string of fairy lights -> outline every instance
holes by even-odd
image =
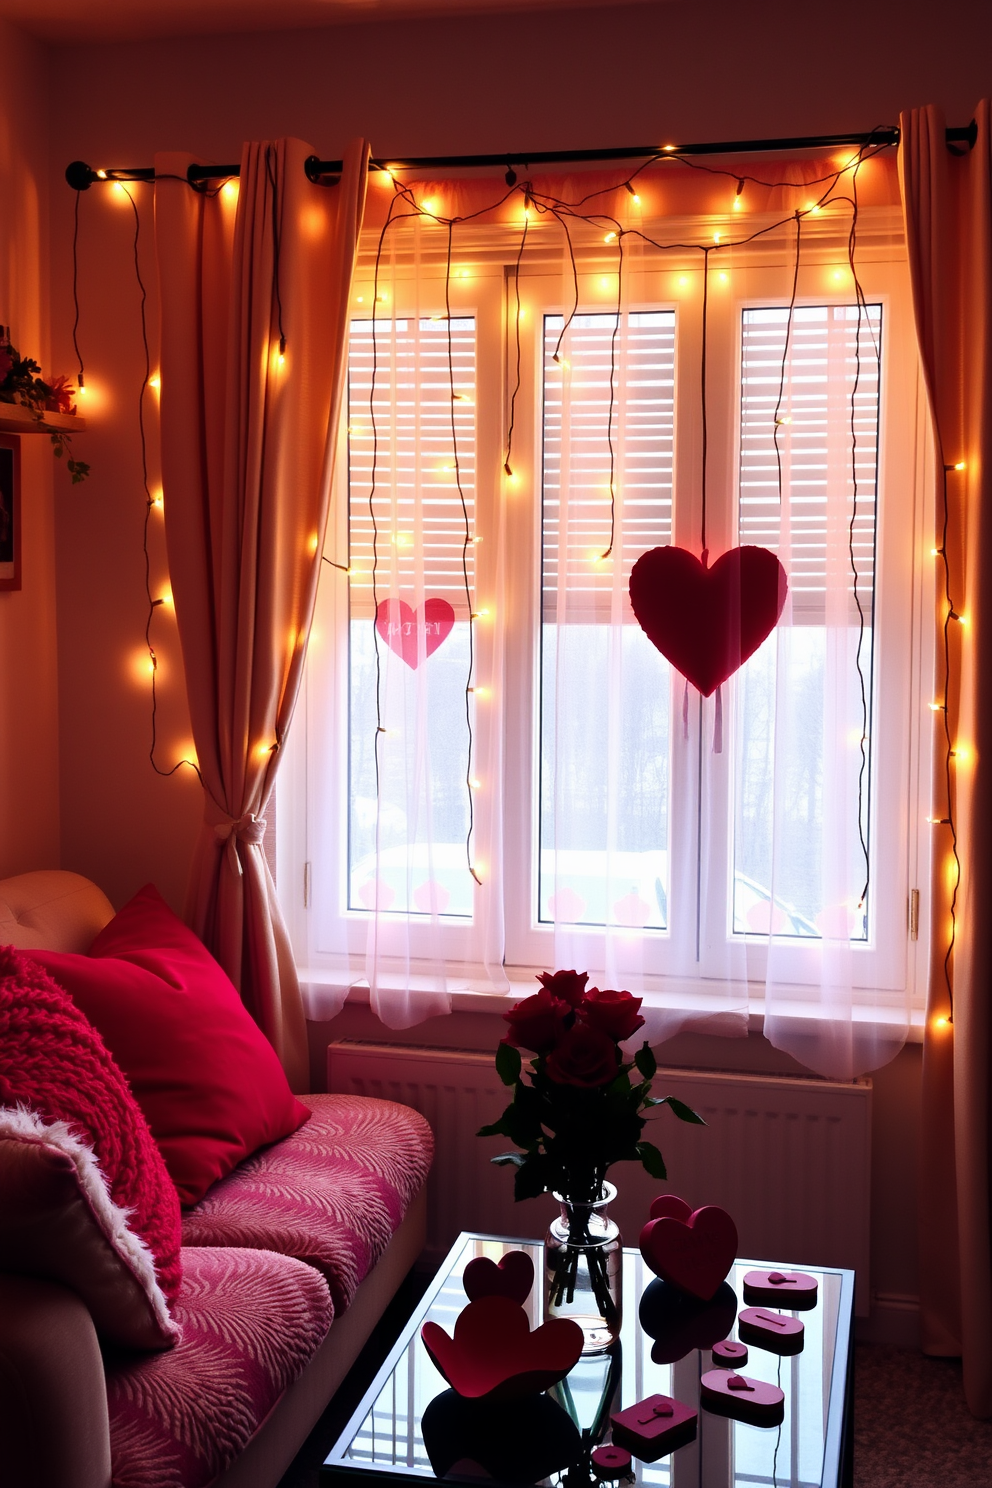
[[[467,868],[478,885],[482,880],[474,860],[473,700],[476,662],[474,627],[478,620],[469,557],[473,540],[455,417],[455,368],[452,338],[451,287],[456,229],[497,212],[515,195],[523,200],[519,242],[507,285],[512,295],[507,327],[513,339],[512,386],[508,388],[503,469],[509,482],[517,479],[513,463],[517,401],[522,387],[521,276],[533,221],[547,217],[559,223],[571,267],[573,294],[552,357],[560,365],[567,334],[581,306],[580,279],[572,228],[575,223],[603,231],[603,246],[615,250],[617,294],[610,354],[609,398],[606,435],[610,503],[601,561],[613,556],[616,535],[617,451],[614,439],[618,345],[622,327],[626,244],[635,241],[659,254],[699,252],[702,266],[702,328],[700,382],[701,442],[701,545],[706,548],[707,454],[707,325],[711,257],[795,225],[795,258],[773,427],[779,505],[785,488],[779,435],[791,416],[783,412],[786,377],[798,291],[804,221],[830,205],[850,208],[847,256],[857,311],[854,375],[850,399],[851,502],[848,526],[848,553],[853,597],[858,616],[858,641],[855,656],[861,711],[857,822],[865,877],[857,908],[867,908],[870,881],[870,859],[866,828],[871,681],[862,663],[867,628],[855,542],[862,479],[858,467],[857,397],[862,375],[862,324],[866,322],[878,366],[881,353],[857,270],[858,172],[865,163],[892,145],[889,139],[862,144],[846,163],[809,180],[771,179],[690,158],[669,146],[648,156],[614,182],[572,200],[550,194],[532,180],[519,181],[511,165],[505,175],[506,188],[484,206],[466,215],[445,216],[436,203],[418,201],[415,190],[385,163],[374,163],[394,192],[376,245],[372,302],[372,369],[368,403],[372,441],[368,507],[372,530],[372,587],[376,682],[375,763],[377,794],[380,782],[380,741],[385,732],[382,708],[382,661],[375,622],[379,599],[380,530],[376,507],[380,486],[380,443],[377,413],[379,290],[383,258],[390,233],[405,221],[426,220],[446,230],[444,290],[453,470],[462,514],[461,573],[468,619],[469,653],[464,687],[468,821],[465,849]],[[589,204],[622,189],[639,205],[638,178],[662,164],[727,178],[736,184],[732,212],[745,211],[747,186],[820,192],[802,206],[744,233],[713,234],[713,242],[661,240],[639,222],[626,222]],[[934,826],[949,827],[954,872],[950,900],[950,927],[944,962],[950,1023],[953,1019],[953,965],[961,871],[954,811],[953,761],[964,753],[952,736],[949,712],[952,653],[950,627],[967,622],[954,603],[948,548],[950,525],[949,475],[965,464],[944,464],[941,544],[931,551],[943,563],[944,599],[942,696],[929,706],[943,715],[946,816],[929,818]],[[183,758],[169,769],[156,762],[158,658],[152,635],[156,613],[168,600],[152,591],[149,520],[163,498],[151,495],[144,399],[154,382],[139,256],[140,214],[134,196],[117,180],[130,203],[134,222],[133,253],[144,363],[138,401],[138,421],[144,501],[143,548],[147,612],[145,635],[151,679],[151,764],[158,775],[170,776],[185,764],[201,776],[195,759]],[[276,278],[275,297],[279,359],[287,352],[278,274],[280,236],[273,161],[265,160],[272,193],[272,228]],[[85,372],[78,339],[79,196],[77,189],[72,240],[74,328],[79,390],[85,389]],[[351,567],[321,555],[330,567],[350,577]],[[863,498],[877,503],[878,464],[875,460],[873,489]],[[223,183],[214,188],[190,187],[207,196],[225,188]]]
[[[850,401],[852,488],[848,549],[859,630],[855,660],[861,704],[857,814],[857,829],[864,866],[864,882],[856,907],[867,911],[871,867],[865,822],[871,684],[862,664],[866,620],[859,590],[862,581],[855,550],[855,531],[859,508],[859,480],[856,424],[858,391],[861,380],[861,325],[866,303],[856,264],[857,174],[862,165],[887,146],[867,144],[844,165],[808,182],[769,180],[659,152],[620,179],[573,202],[544,191],[531,180],[519,182],[511,168],[506,175],[507,189],[472,213],[446,218],[435,200],[418,201],[414,187],[382,165],[393,193],[377,242],[373,278],[373,372],[368,404],[372,437],[372,468],[368,498],[373,537],[373,630],[376,661],[376,781],[379,786],[379,740],[385,732],[381,708],[381,656],[375,620],[378,609],[379,529],[375,506],[378,491],[379,434],[375,411],[378,352],[377,324],[382,260],[390,231],[403,222],[423,219],[446,229],[445,303],[449,329],[448,376],[453,396],[454,370],[450,342],[450,291],[454,228],[496,212],[516,193],[523,198],[520,236],[510,278],[513,369],[509,393],[503,470],[508,479],[514,480],[513,451],[517,400],[521,387],[521,273],[532,220],[543,215],[555,219],[562,228],[573,279],[573,302],[564,320],[552,360],[560,364],[565,337],[580,304],[579,276],[570,224],[577,221],[604,231],[603,243],[615,251],[617,295],[610,346],[606,440],[609,475],[609,531],[599,561],[612,557],[616,534],[616,447],[614,437],[619,338],[622,326],[626,239],[637,239],[660,252],[696,250],[702,257],[702,324],[700,370],[701,456],[701,548],[707,549],[707,478],[708,472],[707,335],[711,254],[747,245],[796,221],[796,248],[792,287],[774,427],[779,506],[783,498],[783,473],[780,453],[781,407],[800,269],[803,218],[819,214],[827,204],[847,205],[852,213],[847,253],[858,313],[855,372]],[[665,160],[736,181],[733,209],[740,212],[746,184],[791,188],[808,194],[812,186],[823,188],[813,201],[783,217],[740,235],[716,234],[714,242],[664,242],[637,225],[626,224],[610,213],[584,209],[591,200],[624,189],[639,203],[635,182],[647,168]],[[476,619],[467,559],[471,537],[453,423],[453,464],[465,522],[462,567],[469,623],[470,652],[465,684],[467,821],[466,864],[478,884],[472,849],[474,823],[472,695],[475,687],[474,623]],[[853,182],[850,196],[838,191],[838,184],[847,177]],[[682,713],[687,725],[687,696]]]

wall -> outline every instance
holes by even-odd
[[[369,136],[378,155],[544,149],[840,132],[896,122],[900,108],[941,103],[950,123],[966,124],[976,99],[988,92],[992,10],[983,0],[969,0],[955,9],[954,25],[914,26],[904,5],[886,0],[868,8],[841,0],[827,11],[778,0],[744,8],[733,0],[711,0],[702,26],[696,0],[652,6],[344,26],[322,31],[65,48],[52,52],[54,142],[52,154],[53,300],[60,364],[69,366],[71,194],[60,181],[65,162],[78,156],[95,165],[149,165],[157,149],[188,149],[209,160],[237,160],[242,139],[296,133],[333,158],[356,133]],[[118,902],[149,876],[178,904],[199,813],[198,788],[187,776],[158,779],[148,767],[148,685],[130,669],[144,626],[141,536],[143,509],[135,404],[142,369],[128,202],[102,189],[89,192],[82,205],[81,340],[100,411],[88,449],[95,473],[84,502],[59,503],[58,553],[63,862],[95,876]],[[909,1047],[875,1078],[874,1286],[891,1299],[890,1322],[910,1337],[915,1314],[900,1301],[916,1292],[915,1175],[920,1054]],[[163,762],[170,765],[186,734],[177,655],[164,621]],[[668,1047],[663,1057],[710,1064],[738,1058],[778,1067],[761,1040],[729,1052],[714,1040],[697,1040],[689,1053]],[[143,224],[150,229],[148,188],[138,188]],[[140,259],[152,278],[146,231]],[[429,1041],[438,1032],[427,1026],[412,1035]]]
[[[44,435],[22,436],[22,588],[0,596],[0,877],[59,864],[59,795],[57,745],[56,630],[52,450]],[[48,243],[47,190],[49,103],[47,60],[43,49],[4,21],[0,21],[0,183],[0,323],[11,325],[13,344],[48,369],[47,247]],[[67,477],[59,472],[57,500],[70,502]]]

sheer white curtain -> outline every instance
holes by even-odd
[[[377,267],[367,259],[351,319],[348,404],[348,466],[337,486],[346,495],[336,528],[337,560],[347,570],[337,596],[337,708],[349,725],[338,733],[336,766],[347,813],[336,902],[316,918],[319,947],[338,946],[346,982],[368,982],[373,1010],[388,1027],[402,1028],[449,1010],[452,990],[505,987],[499,876],[502,780],[499,731],[493,724],[493,681],[502,651],[489,615],[496,605],[497,536],[477,497],[477,316],[445,311],[445,230],[417,219],[389,229]],[[342,983],[311,997],[311,1008],[326,1018],[341,1006]]]
[[[911,481],[897,496],[889,470],[889,508],[879,508],[883,383],[897,378],[891,298],[858,290],[846,265],[826,269],[815,232],[807,231],[809,258],[800,264],[796,307],[754,304],[741,312],[739,539],[774,548],[789,577],[789,595],[778,627],[739,673],[735,685],[733,819],[733,932],[748,941],[750,975],[764,987],[764,1036],[822,1075],[846,1079],[882,1065],[899,1051],[909,1031],[912,975],[908,963],[907,908],[906,868],[912,846],[907,817],[911,740],[894,720],[907,717],[913,644],[912,571],[896,552],[913,542],[914,495]],[[880,582],[888,585],[886,609],[879,606]]]
[[[628,591],[631,568],[642,552],[680,540],[697,550],[689,531],[700,470],[692,457],[675,459],[675,387],[678,358],[693,355],[681,342],[675,308],[642,309],[658,293],[648,252],[631,239],[621,274],[586,273],[580,292],[581,313],[569,315],[574,299],[571,253],[563,255],[561,299],[567,313],[545,319],[541,753],[541,914],[554,923],[554,964],[588,970],[592,982],[644,995],[645,1036],[658,1041],[690,1027],[731,1036],[746,1034],[748,998],[744,946],[706,931],[725,904],[725,875],[705,845],[713,822],[725,808],[725,783],[708,767],[699,736],[712,731],[711,702],[704,705],[645,636],[634,618]],[[572,227],[573,250],[589,249],[604,238]],[[699,268],[684,276],[700,286]]]
[[[905,913],[911,866],[909,701],[918,534],[910,440],[890,440],[882,462],[880,387],[914,378],[910,322],[898,333],[883,274],[867,272],[860,304],[847,259],[849,218],[842,206],[805,226],[797,279],[793,208],[809,192],[796,166],[797,189],[753,208],[766,228],[749,247],[699,252],[740,220],[697,211],[674,224],[622,196],[623,221],[691,245],[670,255],[626,237],[623,275],[603,226],[570,220],[571,247],[550,215],[535,219],[523,269],[519,479],[501,477],[516,354],[514,266],[523,219],[456,227],[446,314],[446,229],[419,218],[388,231],[374,282],[368,244],[352,318],[348,458],[329,557],[342,566],[322,597],[321,625],[338,639],[317,706],[332,723],[312,759],[318,835],[330,843],[311,915],[315,948],[342,973],[312,1016],[326,1016],[347,982],[367,981],[378,1016],[395,1028],[450,1009],[454,989],[506,990],[505,945],[515,963],[589,971],[592,982],[641,995],[653,1042],[690,1028],[740,1037],[758,1007],[770,1040],[822,1074],[845,1078],[886,1062],[907,1036],[911,985]],[[674,542],[699,556],[702,545],[701,313],[705,271],[709,305],[707,540],[711,565],[738,542],[774,549],[787,571],[790,595],[779,626],[716,697],[700,698],[647,639],[634,619],[627,590],[632,566],[645,551]],[[876,497],[886,462],[890,507],[880,514]],[[504,829],[515,859],[503,865]]]

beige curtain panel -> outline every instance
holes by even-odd
[[[191,867],[185,917],[238,987],[247,1007],[275,1047],[295,1091],[309,1088],[306,1030],[294,960],[262,848],[265,810],[298,693],[317,586],[344,376],[347,313],[366,185],[368,147],[361,140],[350,145],[339,184],[329,188],[310,184],[302,167],[312,148],[299,140],[245,144],[239,182],[201,193],[185,183],[190,156],[160,153],[156,158],[155,223],[161,303],[161,429],[166,538],[193,733],[204,791],[204,822]]]
[[[990,1125],[992,917],[992,800],[983,758],[992,755],[992,124],[988,100],[976,109],[977,141],[970,153],[952,154],[945,143],[944,119],[936,107],[905,112],[901,118],[900,169],[917,328],[933,418],[939,471],[935,547],[941,549],[946,516],[948,577],[955,610],[969,622],[948,624],[944,566],[938,555],[936,566],[936,699],[948,692],[947,721],[951,744],[962,748],[949,762],[942,713],[936,712],[934,818],[952,818],[960,863],[954,947],[949,962],[950,994],[944,969],[951,931],[951,897],[956,877],[951,824],[934,825],[931,993],[924,1049],[921,1287],[924,1351],[962,1357],[966,1400],[975,1416],[992,1416],[992,1251],[990,1247]]]

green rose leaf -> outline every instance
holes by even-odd
[[[516,1201],[536,1197],[547,1191],[550,1166],[546,1158],[535,1155],[524,1160],[518,1168],[515,1176],[514,1195]]]
[[[657,1072],[657,1061],[649,1044],[646,1040],[641,1048],[636,1051],[634,1058],[635,1063],[640,1073],[649,1082]]]
[[[661,1180],[667,1180],[667,1170],[660,1150],[650,1142],[642,1141],[637,1145],[637,1153],[645,1169],[651,1176]]]
[[[504,1085],[512,1087],[519,1079],[521,1071],[521,1056],[519,1050],[511,1044],[501,1041],[497,1047],[495,1058],[495,1065],[498,1076]]]
[[[683,1122],[702,1125],[706,1125],[705,1120],[686,1104],[677,1098],[670,1096],[665,1098],[674,1115]]]

